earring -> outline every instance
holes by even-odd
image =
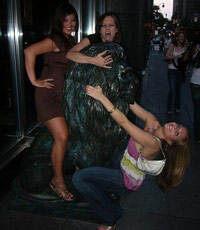
[[[74,38],[75,34],[75,31],[74,28],[71,34],[71,36],[73,36]]]

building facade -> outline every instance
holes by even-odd
[[[185,20],[189,22],[199,22],[200,20],[200,1],[198,0],[174,0],[173,5],[173,18],[180,20]]]
[[[183,17],[183,1],[185,0],[181,1],[183,0],[174,0],[173,3],[173,18],[178,19],[182,19]]]

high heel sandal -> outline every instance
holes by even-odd
[[[49,185],[53,192],[55,192],[58,196],[59,197],[66,201],[70,201],[69,202],[74,200],[75,199],[74,195],[72,198],[68,199],[65,198],[65,195],[69,194],[71,192],[67,189],[63,189],[56,185],[52,182],[50,182]],[[58,189],[61,191],[60,193],[58,190]]]
[[[117,225],[115,224],[116,225],[110,226],[102,225],[98,226],[98,230],[115,230]]]

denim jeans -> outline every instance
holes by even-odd
[[[122,213],[122,208],[121,208],[118,200],[112,199],[109,193],[113,193],[121,195],[127,190],[124,185],[124,181],[122,171],[119,169],[113,169],[101,167],[90,167],[92,168],[87,168],[79,170],[72,176],[73,183],[76,188],[84,197],[89,203],[97,215],[103,220],[104,224],[110,225],[114,225],[119,218],[121,217]]]
[[[194,133],[197,139],[200,140],[200,85],[195,84],[191,83],[190,86],[193,103],[194,113]]]
[[[168,77],[169,89],[168,98],[167,107],[167,111],[173,111],[173,109],[179,109],[180,111],[181,99],[181,91],[182,81],[182,77],[180,73],[180,72],[175,69],[168,69]]]

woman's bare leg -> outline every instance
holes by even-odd
[[[63,165],[68,138],[68,129],[66,123],[66,121],[64,117],[56,117],[46,122],[46,125],[53,137],[54,141],[52,146],[51,155],[52,166],[54,175],[51,182],[52,182],[55,187],[56,191],[60,194],[62,194],[62,198],[68,200],[69,200],[73,197],[73,193],[63,193],[64,190],[67,189],[63,174]]]

